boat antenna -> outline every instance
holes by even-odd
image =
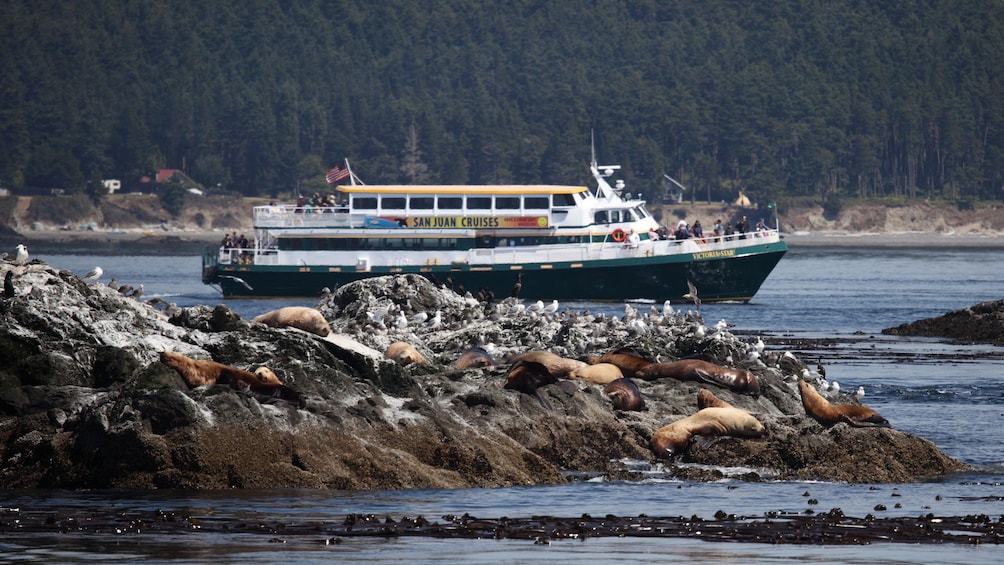
[[[366,184],[358,178],[352,170],[347,157],[344,161],[345,163],[346,169],[349,173],[350,182],[351,186],[356,186],[357,184],[362,185]]]

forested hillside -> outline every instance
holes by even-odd
[[[1002,199],[1004,172],[1004,3],[996,0],[930,0],[908,1],[799,0],[781,2],[652,0],[487,1],[171,0],[5,0],[0,6],[0,185],[16,193],[29,187],[85,188],[109,177],[129,183],[159,167],[182,168],[201,184],[258,196],[324,188],[324,171],[346,157],[366,182],[525,183],[585,184],[593,130],[600,161],[622,164],[633,189],[657,198],[668,174],[696,191],[696,199],[734,199],[740,189],[759,202],[795,197],[900,196],[905,198]]]

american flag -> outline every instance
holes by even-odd
[[[347,178],[350,174],[349,170],[338,165],[337,165],[326,173],[326,179],[327,183],[332,184]]]

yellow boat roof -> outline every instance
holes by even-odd
[[[571,194],[584,192],[589,189],[584,186],[536,185],[354,185],[340,185],[335,188],[338,192],[364,194],[368,193],[379,194],[444,194],[448,195],[485,194],[520,195],[531,194]]]

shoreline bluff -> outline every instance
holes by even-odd
[[[626,305],[623,317],[607,317],[564,309],[542,316],[511,297],[490,305],[415,276],[380,277],[343,286],[315,306],[334,332],[324,337],[294,328],[273,328],[241,318],[224,305],[162,310],[36,260],[24,265],[2,262],[0,276],[10,272],[14,291],[0,299],[0,453],[0,488],[313,488],[348,489],[460,488],[558,484],[588,476],[631,481],[660,476],[689,480],[823,480],[875,484],[920,481],[978,469],[944,455],[932,442],[890,427],[823,426],[805,414],[796,386],[800,377],[818,383],[821,378],[790,353],[766,350],[731,333],[726,324],[709,325],[694,311],[638,311]],[[509,357],[540,350],[569,359],[586,359],[628,346],[663,362],[699,355],[721,365],[747,370],[758,378],[761,392],[757,398],[711,384],[667,378],[635,381],[646,402],[643,410],[617,410],[601,385],[565,379],[517,391],[507,386]],[[702,387],[761,422],[766,436],[701,438],[670,459],[657,458],[649,443],[658,429],[697,412],[697,396]],[[251,372],[267,366],[295,396],[295,402],[222,383],[194,388],[159,358],[165,350]],[[424,360],[404,366],[380,354],[396,341],[411,344]],[[483,348],[498,364],[463,368],[455,363],[473,346]],[[438,323],[387,324],[392,319],[439,311]],[[832,403],[857,403],[841,393],[828,398]]]

